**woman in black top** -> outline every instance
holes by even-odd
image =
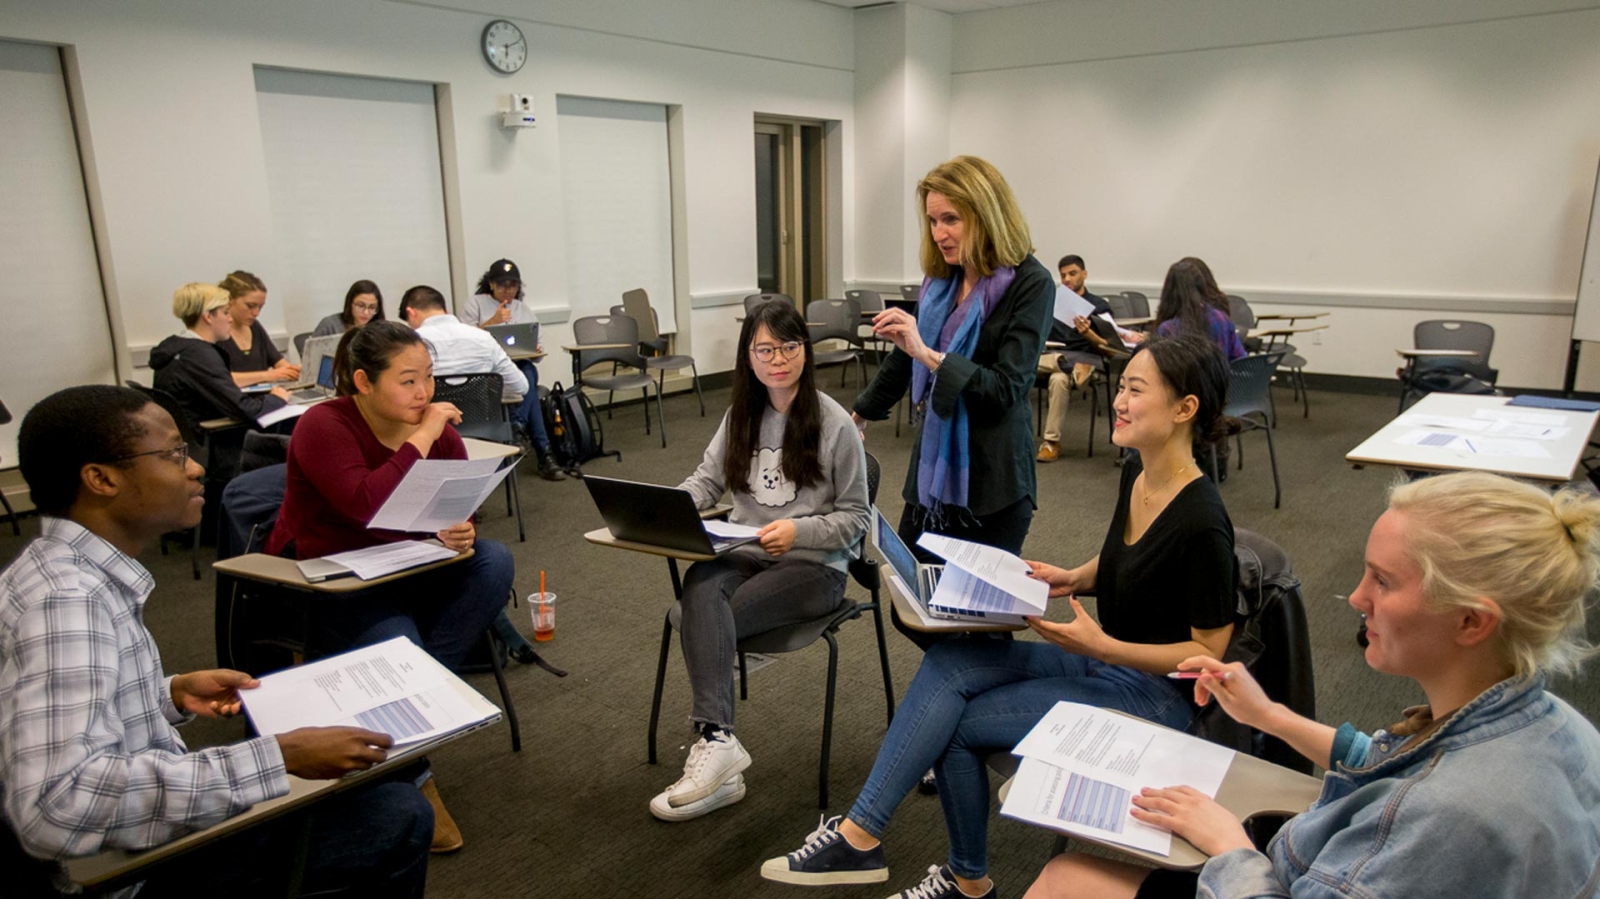
[[[865,786],[845,819],[828,819],[794,853],[767,861],[761,875],[782,882],[814,884],[868,883],[888,879],[881,840],[893,811],[933,764],[951,844],[949,859],[920,884],[899,895],[925,899],[994,897],[995,887],[987,875],[986,834],[990,791],[984,756],[1011,749],[1058,701],[1067,700],[1123,711],[1179,730],[1188,726],[1195,710],[1189,693],[1164,676],[1191,655],[1221,656],[1231,637],[1236,608],[1232,525],[1214,485],[1199,473],[1191,449],[1195,434],[1213,434],[1225,402],[1228,370],[1217,348],[1203,337],[1155,338],[1135,352],[1124,372],[1116,401],[1113,440],[1139,453],[1125,464],[1118,504],[1099,556],[1071,570],[1030,561],[1035,576],[1050,583],[1052,596],[1069,598],[1075,617],[1065,624],[1030,619],[1030,626],[1047,641],[952,640],[930,648],[896,713]],[[1097,591],[1099,624],[1085,612],[1073,593]]]
[[[231,300],[229,309],[232,320],[231,335],[217,344],[224,354],[236,385],[242,387],[273,381],[296,381],[300,376],[300,367],[290,363],[276,348],[258,318],[266,301],[266,286],[256,275],[241,270],[230,273],[217,285],[228,292]]]
[[[873,318],[874,332],[897,347],[853,405],[856,425],[887,418],[909,387],[913,404],[924,412],[903,495],[906,503],[898,530],[911,548],[925,529],[1020,553],[1037,502],[1031,415],[1027,398],[1052,316],[1054,285],[1048,271],[1033,257],[1030,233],[1008,184],[993,166],[977,157],[959,156],[931,170],[916,187],[925,214],[920,257],[925,276],[916,318],[901,309],[888,309]]]

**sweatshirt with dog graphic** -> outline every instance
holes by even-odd
[[[864,446],[848,412],[832,398],[819,392],[821,431],[819,460],[823,475],[821,482],[799,489],[782,472],[782,445],[787,416],[768,405],[762,417],[757,451],[752,454],[748,490],[733,493],[729,522],[758,527],[783,519],[794,519],[796,532],[794,547],[784,558],[816,562],[844,572],[848,560],[855,557],[869,526],[870,516]],[[726,412],[697,469],[679,486],[692,494],[698,508],[707,509],[719,503],[727,491],[723,472],[729,423]],[[730,552],[770,556],[756,543],[741,545]]]

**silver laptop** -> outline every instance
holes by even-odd
[[[336,391],[336,379],[334,373],[335,356],[331,354],[319,357],[315,385],[307,389],[290,392],[290,403],[302,405],[333,397]]]
[[[308,338],[301,353],[301,376],[299,381],[293,384],[283,385],[286,390],[295,391],[314,387],[318,385],[318,377],[322,358],[333,359],[343,334]]]
[[[486,331],[505,349],[508,354],[515,353],[531,354],[536,352],[539,344],[539,323],[531,323],[496,325],[487,327]]]

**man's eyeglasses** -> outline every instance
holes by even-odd
[[[149,451],[127,455],[111,460],[114,464],[145,456],[158,456],[185,468],[189,457],[189,446],[184,442],[175,447]]]
[[[776,346],[763,344],[751,347],[751,353],[762,363],[771,362],[776,354],[780,353],[786,359],[793,359],[803,351],[804,343],[796,341],[791,341]]]

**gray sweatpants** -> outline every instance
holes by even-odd
[[[693,695],[692,722],[732,728],[735,714],[734,672],[737,664],[737,640],[784,626],[822,617],[842,605],[847,577],[846,573],[814,562],[763,558],[743,553],[731,553],[724,557],[691,565],[684,578],[681,623],[681,644]]]

